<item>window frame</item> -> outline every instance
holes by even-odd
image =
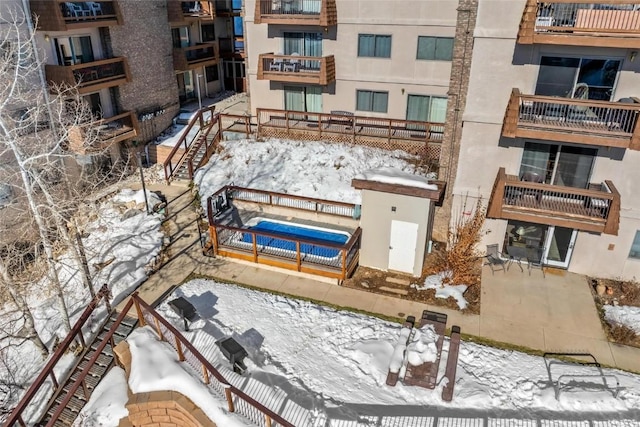
[[[391,58],[392,44],[392,34],[378,34],[362,33],[358,33],[357,52],[357,57],[368,58],[384,58],[389,59]],[[373,48],[372,55],[366,55],[361,52],[361,36],[370,36],[374,37]],[[376,50],[378,39],[383,37],[389,37],[389,47],[388,56],[376,55]]]
[[[628,259],[640,261],[640,234],[640,230],[636,230],[636,233],[632,242],[631,245],[628,256]],[[634,250],[634,246],[636,246],[639,248],[638,251]]]
[[[205,82],[208,83],[218,81],[220,80],[218,65],[216,64],[216,65],[205,66]],[[211,69],[216,71],[212,74],[214,74],[216,78],[210,78],[209,75],[210,75],[209,70]]]
[[[356,96],[355,111],[362,111],[367,112],[387,114],[388,113],[389,93],[388,91],[382,91],[363,89],[356,89]],[[359,94],[361,92],[366,92],[370,93],[371,97],[370,106],[369,104],[369,109],[360,109],[358,104]],[[385,101],[385,111],[376,111],[374,108],[375,103],[374,100],[374,94],[384,94],[386,98]]]
[[[451,62],[453,58],[453,54],[455,39],[454,37],[434,36],[418,36],[417,42],[416,53],[416,60],[434,61]],[[434,44],[433,57],[420,57],[420,39],[433,39],[435,40]],[[446,40],[451,41],[451,49],[447,59],[438,58],[437,51],[438,53],[438,40]]]

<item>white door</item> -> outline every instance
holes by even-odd
[[[555,226],[550,226],[547,233],[543,258],[543,263],[547,265],[562,268],[568,268],[577,234],[577,231],[573,229]]]
[[[388,269],[408,273],[413,273],[414,269],[418,232],[418,224],[408,222],[392,220],[391,227],[389,250],[389,254]]]

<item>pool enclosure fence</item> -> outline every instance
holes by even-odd
[[[351,276],[358,264],[361,239],[361,230],[358,226],[344,244],[318,241],[301,237],[288,236],[263,230],[253,230],[245,226],[239,226],[222,220],[222,212],[237,209],[232,203],[238,201],[249,202],[255,205],[257,210],[261,207],[276,207],[309,212],[328,217],[339,217],[353,219],[359,215],[359,208],[354,204],[312,198],[261,190],[251,189],[229,185],[220,189],[207,199],[207,207],[210,242],[214,255],[223,256],[315,275],[343,280]],[[278,245],[269,245],[263,243],[272,240],[279,241]],[[317,253],[330,253],[336,256],[318,256]],[[305,249],[311,246],[317,249],[312,253]],[[222,200],[224,204],[221,211]]]

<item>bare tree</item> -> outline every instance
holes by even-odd
[[[25,208],[18,216],[23,221],[18,221],[21,238],[25,238],[23,246],[33,248],[33,258],[40,257],[45,260],[47,281],[57,301],[58,308],[67,332],[71,327],[64,286],[59,276],[56,255],[62,251],[69,250],[79,266],[85,266],[81,271],[85,286],[92,292],[92,286],[82,248],[77,247],[81,240],[76,237],[73,216],[80,201],[98,186],[104,185],[106,177],[119,179],[120,174],[82,168],[75,163],[72,149],[90,150],[95,156],[108,148],[99,132],[98,124],[89,107],[79,95],[76,87],[43,85],[42,63],[35,45],[28,17],[19,11],[5,12],[5,19],[0,28],[0,157],[8,175],[13,177],[12,183]],[[23,312],[29,311],[19,293],[25,291],[14,286],[16,276],[22,272],[18,269],[5,268],[7,276],[0,275],[12,302],[19,305]],[[17,266],[21,263],[4,261],[4,265]],[[28,233],[30,226],[36,232]]]

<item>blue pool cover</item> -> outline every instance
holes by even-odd
[[[339,244],[345,244],[349,236],[340,233],[336,233],[288,224],[279,223],[268,221],[261,221],[256,225],[248,228],[251,230],[267,232],[296,240],[301,239],[314,241],[318,244],[328,243]],[[337,249],[319,246],[309,243],[301,243],[300,248],[302,253],[328,258],[334,258],[341,252]],[[265,236],[257,235],[257,245],[267,246],[296,252],[296,245],[295,241],[284,240]],[[252,234],[248,233],[243,233],[242,241],[252,243]]]

